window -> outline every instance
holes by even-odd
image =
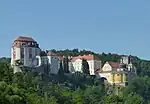
[[[21,50],[21,58],[24,58],[24,48],[19,49]]]
[[[22,46],[25,46],[27,44],[24,42],[23,41]]]
[[[31,42],[28,42],[28,46],[31,46]]]
[[[29,48],[29,57],[31,60],[32,56],[32,48]]]

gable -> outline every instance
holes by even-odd
[[[103,72],[108,71],[112,71],[112,67],[107,63],[106,62],[102,68],[102,70]]]

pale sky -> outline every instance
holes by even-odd
[[[40,45],[41,49],[53,49],[51,48],[60,49],[74,49],[72,48],[87,49],[96,52],[100,52],[124,54],[129,54],[138,56],[145,59],[150,59],[150,23],[150,0],[0,0],[0,45],[1,49],[0,56],[10,56],[11,43],[20,35],[33,37]]]

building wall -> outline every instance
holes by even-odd
[[[74,70],[73,63],[71,62],[68,63],[69,65],[68,64],[69,68],[69,72],[74,73],[75,73],[75,68]]]
[[[124,64],[129,64],[129,60],[130,61],[128,56],[124,56],[123,58],[122,56],[122,60]]]
[[[127,81],[126,77],[127,77],[125,73],[114,73],[114,74],[110,72],[106,73],[99,73],[100,77],[103,77],[107,79],[108,83],[113,84],[113,83],[117,84],[124,83]]]
[[[38,67],[43,66],[47,66],[48,74],[57,74],[59,70],[60,66],[60,61],[58,57],[56,56],[41,56],[43,57],[37,56],[36,58],[38,59],[38,63],[40,63],[36,66]]]
[[[99,60],[94,60],[94,66],[96,70],[99,69],[101,69],[101,61]]]
[[[33,64],[33,61],[36,57],[36,55],[39,55],[41,50],[39,49],[41,48],[27,47],[12,47],[11,51],[12,49],[12,56],[11,54],[12,58],[11,61],[11,65],[14,65],[15,64],[15,60],[20,60],[23,64],[25,66],[31,67],[37,64],[34,62]],[[31,57],[29,57],[29,55],[31,52]],[[23,55],[20,54],[23,53]]]
[[[127,81],[126,76],[127,78],[126,71],[125,73],[123,69],[119,69],[115,70],[118,72],[113,73],[112,71],[112,67],[107,63],[105,64],[104,65],[102,69],[102,72],[99,73],[100,77],[103,77],[107,79],[108,81],[108,83],[113,84],[113,83],[117,84],[121,84],[126,82]]]
[[[59,70],[60,66],[60,61],[58,57],[56,56],[48,56],[49,61],[50,65],[50,70],[51,68],[50,73],[55,74],[57,74]]]
[[[109,83],[113,83],[112,80],[112,74],[110,73],[99,73],[99,76],[102,77],[106,78],[108,82]]]
[[[112,67],[108,64],[107,63],[105,64],[104,65],[102,69],[104,71],[112,71]]]
[[[82,60],[81,59],[77,59],[74,61],[69,63],[69,69],[72,73],[77,72],[77,71],[82,73]],[[101,67],[101,61],[91,60],[86,61],[88,62],[89,66],[90,75],[95,75],[95,70],[102,68]]]
[[[90,75],[94,75],[94,60],[89,60],[87,61],[89,65],[89,69]]]
[[[72,63],[73,68],[70,69],[74,69],[76,73],[78,70],[78,72],[82,72],[82,60],[80,59],[78,59],[73,62]]]
[[[20,48],[16,47],[12,47],[11,50],[12,54],[11,52],[11,65],[13,66],[15,64],[15,60],[20,60],[21,59],[20,56]]]
[[[100,61],[94,60],[89,60],[87,61],[89,65],[90,76],[91,75],[95,75],[95,70],[100,69],[101,63]]]

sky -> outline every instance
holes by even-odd
[[[150,0],[0,0],[0,45],[1,49],[0,53],[0,57],[4,56],[11,57],[11,46],[14,40],[19,36],[28,36],[32,37],[40,44],[40,48],[44,50],[53,49],[74,49],[72,48],[86,49],[94,52],[101,53],[103,52],[108,53],[108,52],[121,54],[132,55],[137,56],[141,58],[150,60]]]

